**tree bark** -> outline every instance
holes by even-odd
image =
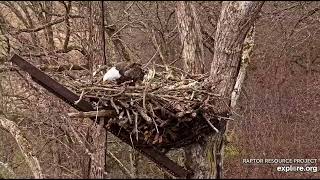
[[[231,101],[230,105],[231,109],[234,109],[237,103],[244,80],[246,75],[247,67],[249,66],[250,60],[250,56],[253,50],[254,45],[254,41],[255,29],[254,25],[253,25],[247,35],[244,41],[242,56],[241,58],[241,62],[238,74],[235,85],[232,92],[231,97]]]
[[[91,159],[90,164],[90,169],[89,178],[92,179],[104,179],[105,173],[105,154],[106,156],[105,151],[106,145],[105,141],[107,141],[105,132],[106,133],[107,133],[105,128],[103,128],[104,126],[104,121],[102,117],[99,124],[95,125],[92,126],[95,126],[91,129],[94,130],[90,132],[93,140],[92,149],[93,150]]]
[[[44,178],[42,172],[39,161],[38,160],[33,151],[32,146],[29,142],[22,134],[17,124],[14,122],[2,116],[0,116],[0,123],[3,129],[4,129],[10,133],[15,139],[21,151],[24,156],[26,161],[30,168],[33,174],[36,179]]]
[[[176,11],[178,24],[178,28],[180,36],[182,47],[182,58],[184,62],[184,71],[194,74],[204,74],[204,61],[203,56],[204,56],[202,36],[201,30],[198,18],[196,14],[195,8],[192,2],[178,1],[177,4]]]
[[[241,57],[243,49],[244,40],[250,28],[258,16],[258,15],[264,2],[243,1],[239,2],[232,2],[224,1],[222,4],[221,14],[217,26],[216,35],[215,33],[214,55],[211,67],[210,76],[207,80],[208,85],[215,94],[219,94],[222,98],[216,101],[214,112],[219,113],[230,114],[231,95],[238,75],[241,61]],[[224,137],[224,133],[226,130],[227,124],[226,120],[221,119],[219,126],[219,133],[204,138],[202,143],[194,144],[186,151],[186,160],[190,159],[186,163],[187,167],[193,170],[194,174],[192,178],[216,178],[218,179],[223,177],[223,157]]]
[[[223,2],[222,5],[221,15],[218,23],[216,32],[215,37],[215,48],[213,60],[211,64],[211,70],[209,80],[213,92],[220,95],[222,97],[226,97],[225,101],[218,104],[217,108],[217,112],[224,112],[228,111],[230,103],[230,96],[236,81],[237,76],[238,74],[243,45],[244,40],[248,31],[257,17],[264,2],[240,1],[242,2]]]

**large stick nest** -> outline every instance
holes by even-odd
[[[184,73],[171,71],[157,72],[154,70],[149,70],[143,81],[133,86],[129,86],[126,82],[119,85],[111,82],[105,83],[101,81],[102,75],[96,77],[88,82],[91,77],[84,75],[76,77],[70,73],[60,76],[59,81],[70,88],[84,99],[88,99],[95,104],[98,110],[107,109],[114,109],[117,114],[108,121],[109,125],[116,123],[131,134],[130,138],[143,139],[144,143],[139,145],[150,145],[169,148],[180,147],[190,144],[199,139],[201,135],[217,132],[219,128],[219,120],[224,114],[216,114],[213,110],[213,106],[218,97],[207,90],[204,81],[207,77],[206,75],[196,76],[185,75]]]

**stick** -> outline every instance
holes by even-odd
[[[82,100],[84,93],[84,89],[81,93],[81,94],[78,100],[73,103],[76,105]]]
[[[152,118],[151,118],[142,110],[144,109],[138,106],[136,106],[136,108],[142,117],[144,119],[148,122],[147,123],[151,124],[152,122]]]
[[[72,118],[82,118],[99,117],[104,117],[111,118],[115,116],[115,111],[113,110],[99,110],[101,111],[96,112],[98,111],[81,112],[73,113],[68,113],[68,116]]]
[[[204,118],[208,123],[216,132],[217,133],[219,133],[219,130],[215,127],[214,126],[207,118]]]
[[[132,124],[132,121],[131,116],[128,109],[126,109],[126,111],[128,118],[130,124]]]
[[[113,98],[111,98],[110,101],[112,107],[116,110],[117,114],[119,114],[119,109],[115,104],[113,100]]]
[[[108,150],[107,151],[107,156],[113,160],[115,161],[122,171],[124,173],[130,177],[131,178],[135,178],[130,172],[118,158],[112,153]]]
[[[137,123],[138,119],[138,113],[134,111],[133,110],[133,114],[135,115],[135,129],[134,130],[136,134],[136,139],[138,143],[138,124],[137,126],[138,122]]]

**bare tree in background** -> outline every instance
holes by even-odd
[[[115,63],[119,61],[135,61],[157,70],[185,70],[192,74],[202,73],[200,66],[203,61],[206,74],[209,70],[212,61],[211,76],[207,84],[213,92],[222,96],[222,100],[215,103],[216,112],[230,112],[232,124],[221,118],[220,133],[206,139],[204,144],[194,145],[186,149],[186,166],[196,172],[194,178],[207,177],[222,177],[222,165],[224,178],[264,178],[268,177],[291,178],[301,177],[299,173],[281,173],[273,171],[271,166],[243,166],[238,159],[256,156],[266,158],[278,155],[289,157],[293,154],[300,157],[316,157],[319,146],[317,135],[319,131],[318,125],[319,83],[320,76],[319,31],[320,3],[313,1],[300,2],[290,1],[265,2],[259,21],[252,26],[260,2],[213,2],[207,1],[191,2],[105,1],[104,12],[106,23],[102,24],[101,2],[65,1],[46,2],[42,1],[1,1],[0,6],[0,112],[9,120],[16,123],[23,135],[31,144],[39,161],[43,176],[47,178],[102,178],[104,128],[99,135],[98,125],[92,125],[92,120],[75,118],[66,126],[67,113],[73,110],[32,81],[30,77],[7,61],[10,53],[17,53],[59,81],[61,76],[70,76],[91,71],[103,64],[103,52],[102,41],[107,40],[105,49],[107,63]],[[134,158],[135,151],[128,152],[129,147],[109,134],[107,158],[108,172],[107,178],[160,178],[164,173],[145,157]],[[0,128],[0,177],[30,178],[34,175],[11,134]],[[177,149],[166,155],[182,165],[182,149]],[[253,43],[253,34],[256,29],[255,49],[249,66],[249,58]],[[318,173],[309,173],[308,177],[319,177]],[[79,65],[87,65],[79,70],[72,70]],[[51,66],[62,67],[56,72]],[[10,174],[1,174],[4,170]],[[136,159],[140,159],[138,167]],[[84,78],[80,75],[74,78]],[[102,72],[95,76],[102,76]]]

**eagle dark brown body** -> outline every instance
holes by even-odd
[[[141,64],[136,63],[120,62],[115,65],[116,68],[119,72],[121,76],[120,78],[116,80],[118,85],[119,84],[120,84],[127,81],[131,81],[133,82],[128,84],[130,85],[134,85],[136,82],[141,81],[143,80],[145,73],[141,66]]]

